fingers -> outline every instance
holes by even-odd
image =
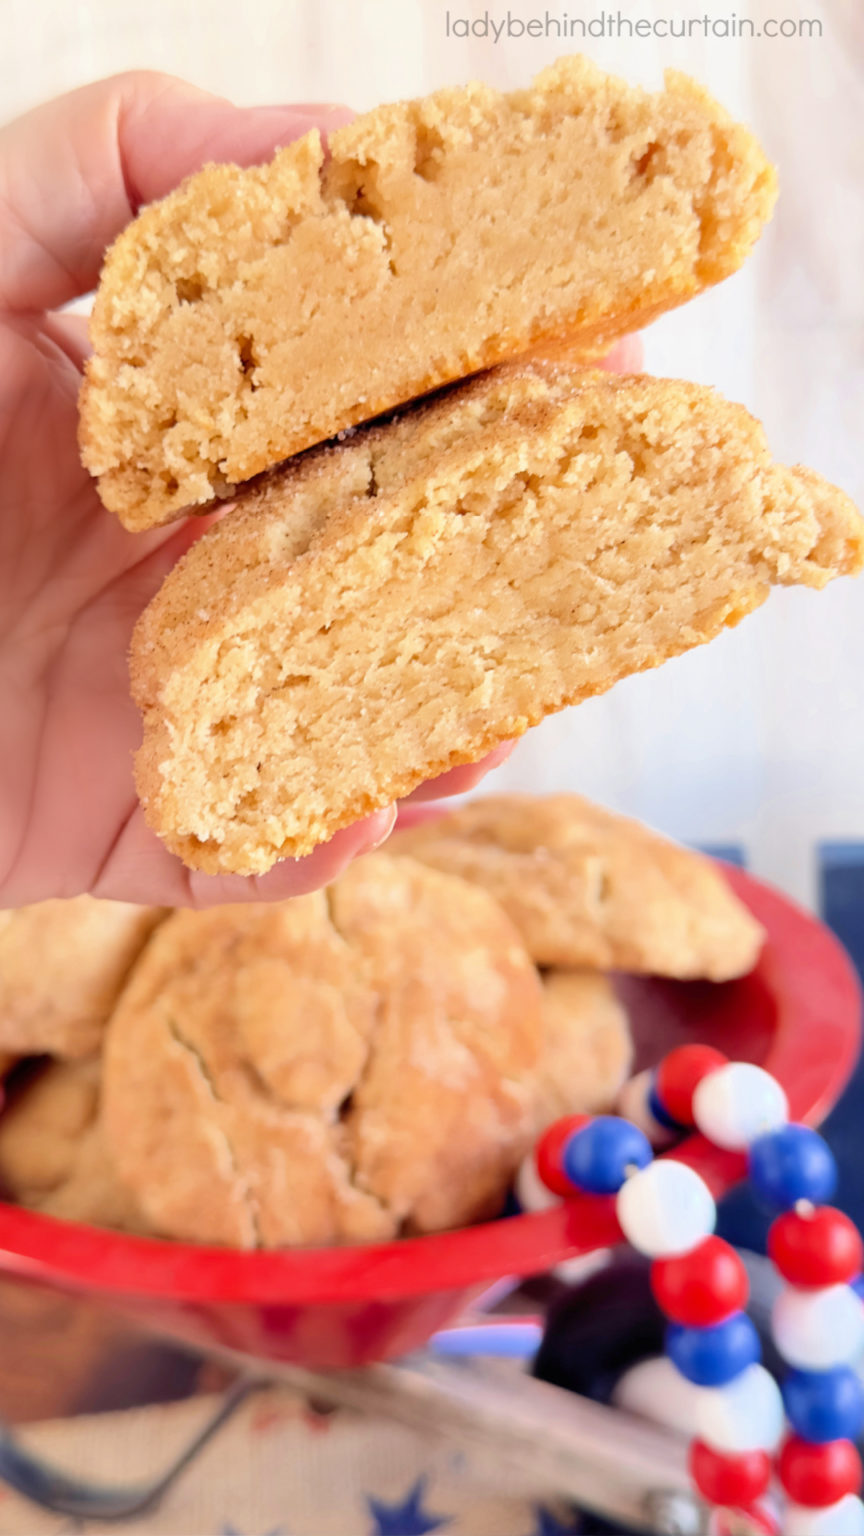
[[[509,741],[502,744],[476,763],[461,765],[421,785],[405,798],[401,804],[419,804],[467,792],[476,787],[490,771],[505,761],[515,748],[516,741]]]
[[[641,335],[636,334],[626,336],[617,342],[608,354],[595,365],[607,371],[613,371],[623,373],[634,373],[641,372],[644,366],[644,348]]]
[[[84,364],[91,351],[89,339],[87,317],[82,314],[60,312],[46,316],[42,329],[61,349],[79,371],[83,371]]]
[[[395,805],[377,812],[336,835],[305,859],[283,861],[264,876],[247,878],[232,875],[212,876],[188,870],[176,856],[172,855],[146,825],[140,806],[134,809],[106,859],[90,894],[104,898],[161,906],[204,908],[220,904],[285,900],[318,889],[335,879],[354,859],[386,842],[397,818]]]
[[[87,86],[39,107],[0,130],[0,305],[16,310],[53,309],[94,288],[105,249],[143,204],[161,197],[207,161],[231,161],[245,166],[269,158],[277,148],[317,126],[326,133],[351,118],[347,108],[323,106],[241,108],[174,78],[151,72],[133,72]]]
[[[394,804],[341,831],[305,859],[282,861],[264,876],[247,878],[233,875],[212,876],[187,869],[178,858],[170,853],[146,824],[140,807],[135,807],[115,841],[90,892],[98,897],[156,905],[204,908],[220,904],[284,900],[323,887],[335,879],[356,858],[385,844],[397,821],[397,808]],[[510,756],[516,742],[506,742],[475,764],[461,766],[420,787],[399,806],[399,825],[409,825],[436,813],[429,802],[473,789],[489,771]]]
[[[170,853],[146,825],[141,808],[136,806],[121,829],[90,890],[94,896],[160,906],[205,908],[219,904],[285,900],[325,886],[338,877],[354,859],[385,844],[397,821],[397,806],[390,806],[339,832],[305,859],[282,861],[264,876],[246,878],[234,875],[211,876],[187,869],[178,858]],[[516,742],[506,742],[475,764],[461,766],[420,787],[399,806],[399,825],[410,825],[436,813],[430,802],[472,789],[493,768],[510,756]]]
[[[353,860],[381,846],[392,832],[397,816],[396,806],[391,806],[338,833],[328,842],[303,859],[282,861],[264,876],[247,878],[236,876],[206,876],[196,872],[188,873],[189,905],[203,907],[238,901],[280,901],[324,887],[336,879]]]
[[[432,821],[439,820],[448,814],[448,805],[439,801],[433,801],[411,804],[406,800],[399,803],[396,827],[394,830],[399,831],[417,826]]]

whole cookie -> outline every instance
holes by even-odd
[[[109,1025],[105,1051],[104,1122],[119,1174],[156,1231],[178,1238],[246,1247],[362,1241],[459,1224],[494,1211],[533,1132],[534,1074],[541,1045],[540,980],[507,918],[485,892],[413,862],[377,855],[359,861],[330,889],[277,906],[243,906],[176,913],[163,924],[135,969]]]
[[[17,1090],[0,1114],[0,1192],[21,1204],[59,1218],[130,1231],[143,1231],[147,1228],[130,1195],[116,1179],[99,1120],[101,1062],[97,1056],[75,1062],[51,1062]]]
[[[549,970],[543,977],[544,1044],[537,1072],[538,1098],[538,1130],[562,1116],[579,1112],[594,1114],[610,1110],[632,1064],[633,1046],[627,1015],[608,977],[588,971]]]
[[[496,897],[514,922],[535,962],[545,966],[626,971],[721,981],[746,973],[755,965],[765,934],[709,860],[574,794],[535,797],[516,794],[478,798],[439,818],[396,833],[389,848],[480,885]]]
[[[54,900],[0,913],[0,1050],[26,1055],[46,1053],[62,1057],[83,1057],[97,1049],[107,1019],[131,967],[163,913],[161,909],[95,899],[85,895],[66,900]]]

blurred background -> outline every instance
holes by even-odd
[[[104,75],[137,66],[166,70],[243,104],[321,100],[363,107],[478,77],[505,89],[522,84],[561,52],[581,51],[633,81],[656,88],[666,66],[694,73],[731,111],[751,124],[780,168],[779,211],[745,270],[700,300],[657,323],[646,336],[648,370],[713,384],[761,417],[778,457],[811,464],[864,504],[864,9],[861,0],[554,0],[448,0],[217,0],[0,0],[4,59],[0,115],[9,118],[47,97]],[[808,905],[847,900],[850,888],[864,890],[864,862],[849,844],[864,838],[860,766],[864,754],[864,699],[859,680],[864,611],[860,587],[847,580],[822,593],[777,592],[765,609],[711,645],[546,723],[521,744],[494,787],[541,790],[576,788],[688,841],[728,849]],[[693,29],[689,38],[629,37],[626,22],[641,18]],[[507,19],[512,36],[453,36],[472,22],[476,34]],[[517,33],[531,19],[544,24],[540,38]],[[554,35],[569,19],[576,22],[572,39]]]

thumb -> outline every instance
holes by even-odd
[[[144,203],[160,198],[207,161],[230,161],[245,166],[267,159],[281,146],[315,128],[329,132],[352,117],[349,109],[330,106],[276,106],[241,108],[168,75],[135,71],[101,81],[44,104],[0,130],[0,306],[19,311],[55,308],[95,287],[105,249]]]

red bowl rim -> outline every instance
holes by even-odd
[[[544,1212],[515,1216],[459,1230],[361,1247],[245,1252],[120,1234],[56,1219],[0,1202],[0,1272],[16,1273],[71,1288],[189,1304],[313,1305],[383,1301],[424,1293],[476,1288],[504,1275],[538,1273],[567,1258],[620,1241],[613,1200],[580,1197]],[[776,891],[738,869],[723,866],[731,886],[770,932],[757,969],[774,998],[778,1023],[765,1065],[787,1089],[792,1117],[817,1124],[835,1102],[854,1068],[860,1042],[861,994],[857,976],[844,949],[824,925]],[[675,1147],[674,1156],[698,1169],[716,1195],[725,1191],[743,1175],[744,1158],[713,1147],[698,1135]]]

